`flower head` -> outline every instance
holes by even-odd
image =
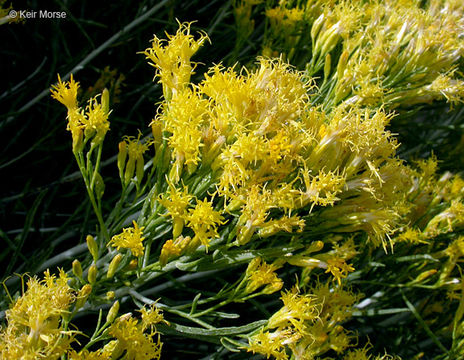
[[[341,284],[341,280],[342,278],[346,278],[349,272],[353,272],[355,269],[350,265],[346,263],[344,259],[338,258],[331,258],[333,259],[328,259],[327,264],[327,268],[326,273],[330,273],[329,272],[333,275],[335,280],[337,281],[339,285]]]
[[[163,313],[156,305],[156,303],[154,303],[148,307],[142,307],[140,311],[142,318],[142,327],[144,330],[153,328],[155,325],[161,322],[166,322],[163,317]]]
[[[283,281],[279,278],[275,272],[279,267],[274,264],[268,264],[259,257],[252,260],[249,265],[246,272],[247,280],[248,280],[245,291],[247,293],[251,293],[260,288],[264,286],[263,293],[270,294],[277,291],[281,289],[283,285]]]
[[[145,227],[139,227],[135,221],[133,221],[133,227],[129,228],[125,228],[121,234],[116,235],[111,238],[110,244],[118,249],[123,248],[129,249],[133,255],[138,257],[142,256],[144,251],[144,247],[142,243],[145,238],[143,237],[142,231]]]
[[[68,285],[68,278],[64,271],[60,269],[60,273],[57,277],[46,270],[43,281],[34,277],[29,279],[27,283],[27,289],[6,313],[6,317],[8,325],[0,331],[0,358],[5,359],[30,359],[45,358],[54,360],[59,358],[70,348],[70,344],[73,340],[72,332],[66,331],[63,326],[63,319],[69,313],[69,309],[75,298],[74,292]]]
[[[77,95],[79,88],[79,83],[74,81],[72,73],[68,82],[63,82],[58,74],[58,85],[52,85],[51,94],[52,92],[52,97],[67,107],[68,111],[74,111],[77,107]]]
[[[216,211],[213,207],[211,202],[206,199],[204,200],[199,200],[194,208],[189,210],[189,214],[187,216],[188,226],[194,230],[196,239],[200,240],[202,244],[208,247],[209,242],[212,237],[219,237],[217,230],[217,226],[225,223],[223,217],[220,212]]]
[[[143,360],[150,359],[155,360],[160,359],[162,344],[158,336],[157,342],[152,338],[157,335],[156,331],[152,331],[149,333],[145,333],[146,329],[143,322],[141,323],[136,319],[131,316],[123,315],[117,319],[110,327],[108,333],[118,340],[112,354],[112,358],[118,358],[125,351],[125,359],[132,360]]]
[[[203,43],[210,38],[204,33],[200,33],[199,39],[195,40],[194,36],[190,33],[190,29],[191,23],[181,23],[175,35],[168,35],[168,41],[162,40],[155,36],[152,42],[152,47],[145,50],[144,53],[145,57],[153,62],[149,63],[159,71],[157,75],[164,87],[164,94],[166,99],[170,99],[170,95],[182,89],[189,83],[190,77],[196,65],[190,61],[191,57],[195,54]]]
[[[58,74],[58,84],[51,87],[52,98],[57,100],[67,107],[67,117],[68,121],[67,130],[71,132],[73,141],[73,152],[77,152],[81,151],[84,145],[83,140],[92,138],[92,146],[99,145],[103,140],[110,127],[108,117],[111,111],[109,111],[109,93],[107,89],[104,89],[101,95],[101,101],[97,102],[97,97],[90,98],[85,109],[77,106],[77,94],[79,87],[79,83],[75,82],[72,74],[69,82],[62,82]]]

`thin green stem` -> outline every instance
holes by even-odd
[[[88,169],[83,164],[84,160],[83,157],[82,152],[77,153],[79,154],[75,154],[76,160],[84,181],[85,186],[91,203],[99,224],[100,228],[100,232],[102,236],[102,240],[105,240],[106,244],[109,240],[109,234],[103,219],[101,212],[101,207],[97,203],[91,187],[91,183],[89,181],[89,176]],[[91,149],[87,155],[87,162],[89,162],[89,157]]]
[[[95,185],[96,177],[99,170],[101,161],[102,149],[103,147],[101,142],[98,146],[97,158],[96,160],[95,167],[93,172],[92,177],[90,184],[90,188],[93,190]]]

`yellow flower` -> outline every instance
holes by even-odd
[[[174,240],[170,239],[165,242],[161,250],[159,261],[162,266],[166,265],[170,258],[182,255],[191,241],[190,235],[185,237],[181,235]]]
[[[371,359],[371,357],[368,353],[369,349],[366,345],[366,347],[358,349],[351,350],[345,354],[343,360],[367,360]]]
[[[52,274],[47,269],[43,280],[39,280],[35,277],[28,280],[26,291],[13,305],[6,313],[7,326],[0,331],[0,358],[5,359],[35,359],[39,358],[58,359],[70,348],[70,344],[73,340],[73,332],[64,330],[63,319],[68,315],[70,306],[75,299],[74,291],[68,286],[68,278],[64,271],[60,270],[59,278]]]
[[[73,75],[71,74],[69,82],[62,82],[59,73],[58,76],[58,85],[52,85],[51,94],[52,92],[52,97],[67,107],[68,111],[72,111],[77,109],[77,95],[79,88],[79,83],[74,81]]]
[[[102,92],[100,104],[95,96],[89,100],[85,110],[77,106],[77,94],[79,87],[79,83],[75,82],[72,75],[69,82],[62,82],[58,74],[58,85],[53,85],[51,90],[52,97],[66,106],[68,111],[67,116],[68,121],[67,130],[71,131],[73,140],[73,152],[78,152],[82,150],[83,144],[83,140],[84,134],[87,139],[93,138],[92,143],[93,146],[98,145],[102,142],[109,128],[108,117],[110,113],[109,108],[109,93],[107,89]]]
[[[164,130],[172,134],[168,138],[169,145],[172,150],[172,158],[177,161],[173,166],[176,172],[169,177],[175,182],[179,181],[184,163],[186,164],[191,174],[200,160],[200,149],[203,145],[203,135],[202,128],[204,125],[209,103],[206,99],[202,98],[201,93],[194,89],[186,88],[174,93],[169,103],[166,104],[164,114],[160,117],[164,125]]]
[[[323,206],[332,205],[339,199],[335,196],[342,191],[345,185],[345,177],[330,171],[326,173],[320,169],[318,175],[310,177],[309,172],[306,170],[301,169],[303,176],[303,181],[305,185],[305,191],[301,193],[301,206],[305,206],[306,204],[311,203],[311,211],[315,205],[321,205]]]
[[[78,353],[74,350],[69,353],[68,354],[68,359],[71,360],[110,360],[111,353],[102,349],[99,350],[91,352],[87,350],[83,350]]]
[[[434,237],[438,235],[453,231],[456,227],[464,225],[464,203],[457,199],[453,199],[449,207],[432,218],[427,225],[423,233],[428,237]]]
[[[159,261],[161,265],[162,266],[166,265],[170,257],[177,256],[179,256],[181,252],[181,248],[175,244],[173,240],[171,239],[165,242],[162,247],[160,256]]]
[[[58,74],[58,85],[52,85],[51,94],[52,92],[52,97],[67,107],[67,120],[68,118],[67,130],[71,132],[73,141],[73,151],[76,152],[80,151],[82,145],[86,119],[84,113],[77,105],[77,95],[79,88],[79,83],[74,81],[73,75],[71,74],[69,82],[63,82]]]
[[[103,104],[103,100],[99,104],[96,97],[89,99],[86,109],[85,117],[82,121],[84,124],[85,130],[84,132],[85,136],[89,138],[94,137],[92,142],[96,145],[100,144],[103,140],[110,127],[109,123],[108,118],[110,112],[104,108]]]
[[[141,313],[142,318],[142,322],[141,324],[143,329],[145,330],[154,328],[155,325],[161,322],[166,322],[163,317],[163,313],[156,305],[156,303],[151,304],[148,308],[144,306],[139,312]]]
[[[108,333],[118,340],[110,358],[116,359],[125,352],[125,359],[130,360],[144,360],[149,359],[156,360],[160,359],[162,344],[156,331],[151,330],[151,332],[146,334],[144,333],[145,329],[144,325],[139,323],[137,319],[133,318],[130,314],[119,317],[110,327]],[[154,336],[157,336],[157,341],[152,340]]]
[[[295,287],[282,293],[281,299],[284,305],[280,310],[273,314],[268,323],[268,328],[273,328],[291,326],[298,330],[299,332],[303,333],[304,323],[306,321],[312,321],[318,318],[318,307],[313,296],[306,294],[300,295],[298,288]]]
[[[404,242],[412,244],[425,244],[429,243],[424,239],[424,236],[420,230],[413,228],[408,227],[404,232],[395,237],[394,241],[397,242]]]
[[[121,248],[125,248],[130,250],[133,256],[139,257],[143,255],[144,247],[142,243],[145,238],[143,237],[142,231],[144,227],[139,228],[139,227],[135,221],[133,221],[133,227],[129,228],[125,228],[121,234],[113,236],[110,243],[113,247],[117,247],[118,251]]]
[[[67,130],[71,132],[73,143],[72,147],[74,152],[80,151],[82,149],[83,143],[85,124],[86,119],[83,111],[78,108],[74,108],[76,109],[68,110],[67,120],[68,118]]]
[[[210,38],[204,33],[200,33],[199,39],[195,40],[193,35],[190,34],[190,29],[191,23],[181,23],[175,35],[167,35],[169,41],[161,40],[155,36],[152,42],[152,48],[147,48],[144,52],[146,58],[152,61],[150,65],[154,66],[158,71],[157,75],[163,85],[163,91],[166,99],[170,100],[172,94],[182,89],[189,83],[191,75],[196,65],[189,60],[198,50],[203,43]]]
[[[170,215],[173,221],[173,238],[175,239],[181,235],[184,225],[184,220],[187,216],[187,208],[194,196],[188,193],[188,188],[184,186],[182,190],[176,188],[172,182],[167,179],[167,183],[170,189],[160,196],[158,200],[161,205],[166,208],[168,215]]]
[[[294,215],[290,217],[288,216],[284,216],[279,219],[270,220],[264,223],[258,231],[258,235],[262,237],[268,237],[276,233],[281,231],[292,232],[296,227],[298,232],[303,231],[305,225],[305,221],[299,217]]]
[[[195,236],[192,240],[192,242],[199,240],[207,249],[209,244],[210,239],[214,237],[219,237],[217,230],[217,226],[225,223],[223,217],[220,212],[214,210],[212,203],[206,199],[204,200],[199,200],[194,209],[190,209],[187,218],[189,227],[194,230]]]
[[[333,275],[335,280],[337,281],[340,286],[341,284],[341,278],[346,278],[349,272],[353,272],[355,269],[350,265],[346,263],[344,259],[338,258],[327,259],[327,268],[326,273],[330,273],[329,272]]]
[[[277,360],[284,360],[288,359],[288,355],[286,353],[284,345],[284,340],[286,340],[286,333],[282,334],[281,332],[273,333],[266,331],[261,330],[259,333],[251,337],[248,344],[247,349],[248,352],[258,353],[266,356],[267,360],[271,355]]]
[[[259,257],[253,259],[250,263],[248,267],[246,272],[247,284],[245,290],[246,293],[251,293],[263,286],[266,287],[261,291],[266,294],[270,294],[281,289],[283,285],[283,281],[279,278],[275,272],[279,267],[274,264],[268,264]]]

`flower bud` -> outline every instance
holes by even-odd
[[[324,244],[321,240],[313,242],[310,246],[309,246],[305,252],[306,253],[310,253],[317,252],[323,249],[324,245]]]
[[[331,69],[331,58],[330,54],[327,54],[325,58],[324,69],[324,81],[326,81],[330,75]]]
[[[177,184],[179,181],[182,174],[183,167],[184,163],[184,157],[179,154],[176,156],[176,160],[172,166],[170,171],[169,174],[169,180],[175,184]]]
[[[112,340],[103,347],[103,353],[107,354],[111,354],[110,358],[115,359],[119,358],[122,353],[123,353],[124,349],[121,345],[119,341],[120,340]]]
[[[292,256],[288,259],[288,263],[291,265],[303,267],[311,269],[318,267],[319,268],[325,268],[328,266],[320,260],[318,259],[300,256],[301,255],[294,255],[296,256]]]
[[[132,259],[129,264],[128,267],[129,270],[135,270],[137,268],[138,264],[138,260],[136,259]]]
[[[107,274],[107,278],[110,279],[114,276],[119,265],[120,264],[123,257],[121,254],[117,254],[111,261],[108,268]]]
[[[183,230],[184,224],[184,219],[181,217],[176,216],[173,220],[173,239],[175,239],[181,235]]]
[[[187,163],[187,172],[190,176],[191,175],[197,170],[198,166],[199,165],[191,162],[189,163]]]
[[[315,42],[315,40],[319,33],[319,32],[321,29],[325,20],[325,15],[323,14],[321,14],[314,22],[311,29],[310,34],[312,39],[313,45]]]
[[[226,142],[226,137],[222,135],[215,140],[213,144],[212,144],[208,147],[205,146],[202,164],[207,165],[212,164],[214,160],[218,158],[218,155],[222,147]]]
[[[119,170],[119,175],[122,182],[124,182],[124,169],[128,151],[127,145],[125,141],[123,141],[118,144],[119,153],[118,151],[117,161],[117,165]]]
[[[320,51],[322,55],[326,54],[333,50],[334,47],[336,46],[340,39],[340,30],[341,26],[340,22],[337,22],[337,23],[333,25],[322,35],[320,39],[322,46]]]
[[[87,246],[95,262],[98,260],[98,245],[95,240],[93,236],[89,235],[86,238]]]
[[[421,282],[437,273],[438,271],[435,269],[430,269],[432,270],[425,271],[418,275],[414,281],[412,282],[417,283]]]
[[[250,262],[246,270],[246,276],[250,276],[252,272],[253,272],[258,268],[261,263],[261,258],[259,257],[254,257]]]
[[[105,184],[103,179],[101,175],[97,172],[96,174],[95,172],[95,194],[99,200],[100,199],[101,199],[105,190]]]
[[[244,203],[244,201],[240,199],[234,199],[230,201],[226,209],[227,212],[230,212],[238,210]]]
[[[77,130],[72,133],[72,150],[75,155],[83,150],[83,136],[84,134],[82,130]]]
[[[271,283],[264,287],[264,288],[261,292],[264,294],[268,294],[268,295],[278,291],[282,289],[283,285],[283,283],[279,278],[279,281],[275,281]]]
[[[118,313],[119,309],[119,302],[118,300],[114,302],[107,315],[106,322],[108,323],[112,323],[116,317]]]
[[[181,253],[181,248],[172,240],[167,240],[163,246],[161,252],[159,259],[160,264],[161,266],[165,266],[171,256],[177,256]]]
[[[86,284],[80,289],[76,299],[75,306],[75,310],[82,308],[92,291],[92,286],[88,284]]]
[[[112,301],[113,300],[115,296],[115,292],[113,291],[108,291],[106,294],[106,299],[110,301]]]
[[[162,144],[163,138],[163,133],[162,135],[163,129],[163,122],[156,119],[155,119],[151,122],[151,126],[153,138],[153,143],[155,148],[155,152],[157,153],[161,144]]]
[[[94,264],[89,268],[88,275],[88,282],[93,285],[96,281],[97,275],[97,268],[95,264]]]
[[[237,236],[237,241],[239,245],[244,245],[248,243],[253,235],[255,231],[255,226],[251,226],[251,221],[248,221],[246,225],[240,227]]]
[[[82,279],[83,272],[81,264],[79,260],[75,259],[72,263],[72,271],[75,276],[80,279]]]
[[[343,51],[339,58],[337,68],[337,72],[338,80],[340,81],[345,71],[348,62],[349,54],[347,50]]]
[[[130,182],[133,176],[134,176],[135,168],[135,159],[130,157],[129,156],[129,160],[127,162],[124,175],[124,184],[127,186]]]
[[[109,93],[108,89],[105,88],[102,93],[101,98],[101,102],[103,111],[107,114],[109,113]]]

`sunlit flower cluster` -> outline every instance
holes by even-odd
[[[68,82],[63,82],[58,75],[58,84],[52,86],[52,97],[66,106],[68,115],[68,125],[67,129],[71,132],[73,141],[73,150],[75,153],[81,150],[84,145],[84,141],[86,142],[91,139],[94,146],[101,144],[105,136],[109,129],[108,117],[110,112],[109,109],[109,95],[107,90],[102,93],[100,102],[98,102],[96,97],[89,99],[88,103],[85,109],[79,107],[77,98],[79,89],[79,83],[74,81],[72,74]]]
[[[5,359],[37,359],[41,358],[58,359],[69,350],[74,338],[75,331],[67,330],[67,323],[72,304],[76,298],[76,294],[68,285],[69,276],[61,269],[58,278],[47,270],[42,281],[35,277],[27,279],[27,289],[22,296],[18,298],[10,309],[6,311],[8,326],[0,331],[0,356]]]
[[[79,84],[71,77],[52,86],[52,97],[66,106],[74,153],[98,224],[98,231],[71,251],[70,272],[29,278],[21,296],[16,296],[5,316],[8,324],[0,330],[0,357],[7,359],[129,360],[160,359],[162,346],[160,333],[202,340],[235,351],[245,351],[276,359],[316,359],[337,356],[346,360],[390,359],[386,356],[372,357],[369,344],[357,348],[358,337],[347,322],[352,316],[379,315],[368,308],[384,301],[389,291],[396,292],[394,309],[386,309],[386,314],[412,313],[439,347],[445,347],[427,327],[440,319],[421,320],[451,304],[455,315],[444,314],[447,323],[439,325],[441,333],[452,334],[452,356],[464,354],[464,282],[459,266],[464,258],[464,180],[459,175],[441,172],[436,156],[410,163],[397,157],[398,142],[389,126],[397,108],[443,99],[455,103],[463,100],[464,84],[457,66],[464,52],[462,31],[464,6],[455,0],[412,1],[279,1],[278,5],[258,0],[232,1],[237,28],[236,52],[255,29],[253,14],[260,8],[267,20],[261,57],[249,67],[212,65],[197,83],[191,79],[197,64],[190,60],[209,39],[205,33],[191,34],[192,23],[180,23],[177,32],[163,40],[156,37],[144,52],[163,88],[163,97],[149,126],[152,135],[124,136],[118,146],[117,165],[123,191],[113,206],[103,206],[104,180],[100,174],[103,141],[109,129],[109,93],[106,89],[81,108],[78,102]],[[95,331],[81,347],[81,333],[70,322],[76,314],[89,317],[99,310]],[[223,324],[248,320],[238,312],[219,309],[236,303],[253,304],[263,319],[230,327]],[[436,300],[408,301],[409,290],[416,287]],[[120,306],[128,307],[136,303],[140,317],[128,313],[118,316]],[[376,290],[365,303],[360,303],[362,289]],[[362,280],[381,273],[392,283],[376,283],[376,279]],[[266,297],[271,300],[251,302],[251,298]],[[447,301],[439,298],[446,291]]]
[[[139,227],[137,223],[133,220],[133,227],[123,229],[123,233],[113,236],[110,243],[112,247],[116,247],[119,251],[121,248],[130,250],[133,256],[139,257],[143,255],[144,249],[143,242],[144,238],[142,233],[143,227]]]

